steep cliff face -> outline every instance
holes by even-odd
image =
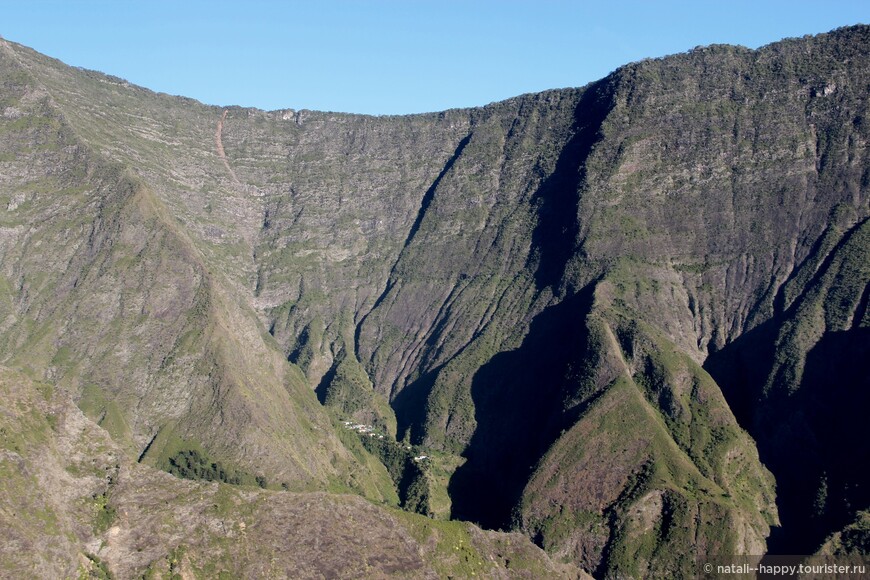
[[[593,306],[613,334],[614,353],[601,357],[608,343],[595,348],[596,384],[607,383],[620,369],[610,361],[622,357],[648,400],[659,408],[672,437],[704,475],[720,484],[736,476],[707,472],[748,453],[741,435],[704,415],[719,405],[697,388],[711,377],[664,356],[671,348],[711,371],[745,428],[757,439],[762,459],[778,478],[778,501],[784,524],[774,535],[771,550],[804,554],[815,549],[827,534],[848,524],[866,502],[866,474],[857,467],[865,457],[855,413],[866,412],[865,333],[868,247],[863,237],[867,215],[867,28],[859,28],[820,38],[785,42],[754,52],[718,46],[621,70],[615,106],[605,122],[603,137],[586,163],[590,169],[580,193],[578,254],[584,263],[597,258],[608,264],[596,290],[603,298]],[[555,545],[562,550],[602,545],[607,570],[634,559],[643,575],[643,553],[618,561],[621,532],[632,533],[614,493],[609,540],[590,541],[591,532]],[[536,531],[548,520],[538,512],[545,499],[559,506],[578,492],[542,493],[543,483],[569,490],[568,478],[548,475],[546,458],[523,495],[525,520]],[[769,505],[770,489],[742,499],[743,505]],[[597,471],[584,464],[574,477],[591,480]],[[757,538],[764,524],[757,519],[744,538]],[[741,470],[740,479],[764,481],[763,474]],[[552,508],[545,515],[565,519],[563,510]],[[566,459],[558,455],[555,467],[564,469]],[[583,410],[577,429],[589,419]]]
[[[720,45],[627,66],[584,88],[526,95],[477,109],[401,117],[216,108],[130,86],[119,79],[73,69],[7,42],[2,47],[3,144],[0,201],[7,204],[0,243],[4,362],[65,387],[134,456],[166,467],[177,452],[196,451],[233,463],[245,474],[295,486],[346,485],[375,499],[389,499],[387,473],[367,456],[344,447],[314,395],[335,415],[381,426],[391,435],[434,452],[452,515],[494,528],[519,528],[547,550],[604,575],[692,574],[689,553],[763,553],[773,524],[775,549],[810,551],[868,507],[868,483],[854,467],[863,457],[858,418],[866,409],[867,251],[870,28],[861,26],[750,50]],[[809,450],[811,469],[798,471],[793,455]],[[807,513],[820,524],[809,536],[800,530]]]
[[[774,316],[708,358],[708,366],[734,404],[735,412],[754,435],[763,458],[781,481],[790,483],[778,486],[783,526],[771,539],[771,549],[809,552],[817,549],[825,536],[850,524],[858,511],[870,501],[868,474],[857,466],[866,464],[868,452],[863,444],[862,418],[868,406],[868,298],[870,225],[865,217],[854,224],[855,213],[849,212],[836,215],[808,257],[776,295]]]
[[[101,423],[132,456],[165,465],[175,453],[204,445],[213,456],[241,464],[251,480],[260,475],[273,485],[320,486],[336,482],[375,490],[378,474],[353,481],[359,466],[337,437],[298,369],[289,366],[278,348],[267,340],[256,316],[219,271],[213,270],[178,221],[144,180],[122,165],[99,154],[78,135],[53,96],[47,92],[15,50],[5,45],[2,50],[4,90],[3,147],[3,234],[1,250],[3,269],[3,361],[74,392],[84,410]]]

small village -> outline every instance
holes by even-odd
[[[348,420],[342,421],[342,423],[345,429],[351,430],[356,432],[363,436],[385,440],[385,435],[372,425],[362,424],[358,424]],[[412,460],[416,462],[425,462],[430,460],[429,456],[422,453],[421,455],[413,456]],[[405,445],[405,449],[409,451],[413,448],[411,445]]]

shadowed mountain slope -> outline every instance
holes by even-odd
[[[61,387],[134,458],[165,468],[195,453],[226,465],[240,481],[301,489],[351,489],[377,501],[396,501],[386,469],[333,428],[333,417],[371,424],[431,455],[427,483],[438,515],[471,520],[489,528],[521,530],[547,551],[603,576],[693,575],[692,553],[762,554],[773,525],[772,550],[810,552],[868,508],[867,483],[851,462],[864,456],[858,416],[867,411],[868,246],[870,27],[858,26],[751,50],[721,45],[629,65],[586,87],[527,95],[475,109],[399,117],[213,107],[140,89],[115,78],[71,68],[9,42],[1,46],[0,201],[7,206],[0,232],[0,336],[5,364]],[[793,456],[807,452],[812,468],[797,473]],[[808,514],[816,519],[812,533],[802,528]]]

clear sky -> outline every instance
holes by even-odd
[[[378,114],[412,113],[485,104],[527,92],[585,84],[602,77],[621,65],[647,57],[662,56],[713,43],[739,44],[754,48],[786,37],[823,32],[840,26],[870,22],[870,0],[686,0],[682,1],[452,0],[189,1],[177,0],[4,0],[0,5],[0,35],[71,64],[112,74],[158,91],[184,95],[211,104],[252,106],[264,109],[299,108]]]

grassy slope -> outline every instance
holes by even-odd
[[[24,198],[5,218],[8,234],[3,245],[7,295],[5,360],[81,395],[83,407],[111,431],[135,458],[147,448],[150,456],[159,456],[163,450],[149,444],[183,440],[206,450],[210,456],[266,478],[274,487],[283,484],[296,488],[351,486],[378,496],[376,481],[387,479],[383,468],[370,473],[344,448],[300,372],[287,363],[254,314],[219,270],[214,272],[167,207],[140,178],[85,146],[33,74],[45,63],[20,60],[17,53],[4,46],[3,69],[17,119],[4,119],[5,147],[12,155],[6,163],[5,199]]]
[[[460,576],[575,577],[576,570],[551,563],[544,553],[522,536],[485,533],[470,525],[456,522],[440,522],[374,505],[354,495],[278,492],[213,483],[185,481],[131,461],[106,432],[84,416],[63,390],[35,382],[20,373],[0,367],[0,394],[5,404],[0,419],[0,576],[57,577],[96,576],[107,571],[118,577],[170,578],[177,574],[193,578],[291,576],[297,578],[400,575],[404,577]]]
[[[636,312],[629,311],[614,284],[606,281],[597,288],[595,313],[589,317],[591,350],[600,362],[595,374],[584,377],[586,386],[574,402],[580,416],[544,456],[525,489],[518,517],[522,528],[555,555],[581,563],[588,569],[637,577],[653,575],[693,575],[695,568],[692,553],[761,553],[771,524],[777,523],[773,478],[760,464],[752,440],[738,426],[718,388],[706,372],[655,329],[639,322]],[[572,484],[581,477],[585,485]],[[726,527],[713,522],[729,521]]]

